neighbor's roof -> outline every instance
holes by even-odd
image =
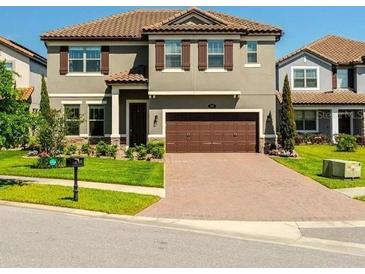
[[[32,87],[22,88],[17,88],[18,91],[20,95],[20,100],[27,101],[28,101],[32,94],[34,90],[34,87],[30,86]]]
[[[296,91],[291,93],[292,103],[296,105],[355,105],[365,105],[365,94],[361,94],[346,90],[341,91],[321,92],[314,92],[302,91],[304,92]],[[277,92],[278,99],[281,101],[281,93]]]
[[[138,10],[122,13],[81,24],[75,25],[45,33],[40,37],[44,40],[89,39],[133,39],[140,40],[145,32],[164,32],[169,31],[184,32],[188,31],[195,32],[226,32],[249,33],[274,33],[278,36],[282,35],[282,30],[273,26],[252,21],[217,12],[203,10],[196,8],[191,8],[186,10],[173,10],[169,9],[147,10]],[[212,22],[212,24],[173,24],[176,20],[192,13],[197,14]]]
[[[108,84],[117,83],[145,83],[148,81],[143,74],[139,73],[131,73],[128,71],[122,71],[124,72],[120,72],[113,74],[110,75],[105,78],[105,82]]]
[[[324,59],[329,62],[335,64],[341,64],[360,63],[364,62],[363,58],[365,57],[365,42],[361,41],[357,41],[349,39],[339,36],[332,35],[328,35],[305,46],[279,59],[276,63],[280,63],[297,54],[301,52],[308,52],[319,57]]]
[[[2,44],[21,54],[34,60],[44,65],[48,64],[47,63],[47,59],[40,55],[17,43],[13,41],[0,36],[0,44]]]

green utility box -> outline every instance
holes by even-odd
[[[357,178],[361,177],[361,162],[332,159],[325,159],[323,161],[322,176],[330,178],[334,177],[341,178]]]

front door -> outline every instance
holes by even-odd
[[[349,113],[343,112],[345,113],[339,113],[339,133],[351,134],[351,115]]]
[[[132,146],[144,144],[146,144],[147,138],[147,110],[146,103],[130,103],[129,106],[129,145]]]

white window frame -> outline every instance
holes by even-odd
[[[348,71],[349,71],[348,68],[338,68],[337,71],[336,75],[336,79],[337,89],[347,89],[349,88],[349,84]],[[339,74],[338,73],[340,70],[345,71],[346,71],[346,79],[347,83],[345,87],[341,87],[339,84],[339,77],[338,79]]]
[[[224,59],[225,53],[224,40],[222,39],[210,39],[212,40],[207,40],[207,67],[206,71],[209,72],[227,72],[227,71],[224,67]],[[214,55],[221,56],[222,54],[223,58],[223,62],[222,67],[209,67],[209,55]],[[215,42],[213,41],[218,41],[223,43],[223,53],[209,53],[209,42]]]
[[[292,66],[291,69],[291,86],[292,90],[313,90],[311,91],[319,90],[320,82],[320,74],[319,67],[317,66]],[[305,87],[301,88],[295,88],[294,85],[294,70],[296,70],[299,69],[304,70],[304,83],[306,86],[306,70],[309,69],[314,69],[316,70],[317,78],[317,87],[313,88],[309,88]]]
[[[105,105],[103,104],[90,104],[88,105],[87,120],[87,126],[88,136],[91,137],[99,138],[101,137],[105,137]],[[103,134],[101,135],[91,135],[90,128],[90,122],[96,122],[98,121],[103,121]],[[93,108],[99,108],[104,110],[104,119],[91,119],[90,116],[90,109]]]
[[[5,65],[10,64],[11,64],[11,70],[9,71],[15,71],[14,65],[14,61],[5,61]]]
[[[182,40],[178,39],[167,39],[169,40],[165,40],[164,47],[164,60],[165,64],[163,72],[178,72],[183,71],[182,68]],[[169,55],[173,56],[180,55],[180,67],[167,67],[167,56]],[[180,54],[172,53],[167,53],[167,42],[180,42]]]
[[[69,47],[68,58],[68,74],[72,75],[76,75],[80,74],[85,75],[85,74],[96,75],[101,75],[101,47],[99,46],[71,46],[73,47]],[[86,69],[87,60],[99,60],[100,64],[100,66],[99,71],[93,72],[87,72]],[[83,62],[83,71],[81,72],[70,72],[70,61],[73,60],[82,60]],[[99,49],[100,53],[100,57],[98,58],[87,58],[87,54],[86,53],[88,48],[92,48]],[[80,58],[71,58],[70,56],[70,52],[72,48],[78,48],[83,49],[83,55],[82,59]]]
[[[247,58],[246,60],[246,64],[249,65],[255,65],[259,64],[258,59],[258,41],[247,41],[246,44],[247,54],[246,58]],[[249,62],[249,58],[248,57],[249,53],[255,53],[256,55],[256,62]],[[256,51],[250,51],[248,45],[250,43],[255,43],[256,45]]]
[[[297,132],[302,133],[318,133],[319,131],[319,121],[318,110],[309,109],[295,108],[294,111],[295,114],[295,111],[304,111],[302,112],[309,111],[315,111],[315,114],[316,126],[315,130],[296,130]],[[304,126],[305,128],[305,119],[303,124]],[[295,116],[294,119],[295,121]]]
[[[63,105],[63,111],[64,115],[66,112],[66,108],[71,106],[73,107],[77,106],[79,110],[79,119],[81,116],[81,101],[63,101],[61,102]],[[77,135],[66,135],[66,137],[76,137],[80,136],[80,131],[81,133],[80,126],[79,124],[79,134]],[[69,119],[68,120],[66,116],[65,122],[66,120],[66,123]]]

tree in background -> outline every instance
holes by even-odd
[[[10,148],[22,145],[27,141],[28,137],[29,128],[31,124],[31,116],[29,112],[29,104],[20,100],[19,99],[19,94],[15,87],[15,83],[13,77],[13,73],[6,68],[4,61],[0,63],[0,148]]]
[[[291,97],[291,92],[289,83],[288,79],[288,75],[286,75],[284,82],[283,90],[282,95],[282,101],[280,113],[280,124],[279,128],[280,136],[280,143],[283,149],[292,153],[294,149],[295,139],[295,127],[294,112]]]
[[[45,78],[42,74],[41,89],[41,94],[40,109],[40,113],[43,117],[47,118],[49,117],[51,113],[50,104],[47,88],[47,84],[46,83]]]

